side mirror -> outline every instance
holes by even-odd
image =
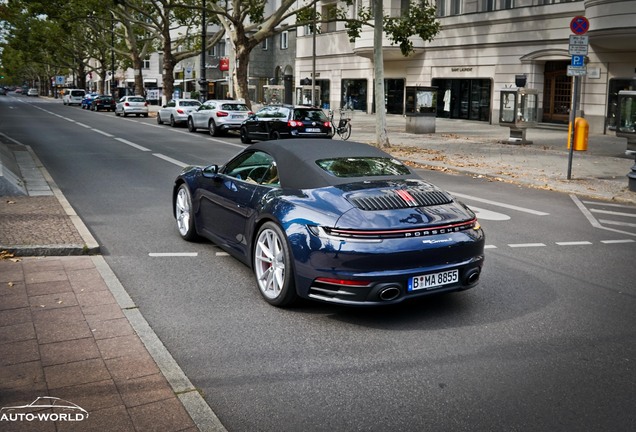
[[[202,171],[202,172],[205,177],[213,177],[217,175],[218,173],[218,165],[214,164],[215,165],[210,165],[205,167]]]

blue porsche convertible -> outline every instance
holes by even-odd
[[[290,139],[257,143],[246,148],[224,165],[185,168],[174,182],[173,208],[180,236],[187,240],[207,238],[250,267],[254,272],[257,286],[266,301],[275,306],[290,306],[300,297],[347,305],[372,305],[389,304],[424,295],[468,289],[478,283],[484,259],[484,234],[474,213],[448,193],[421,178],[401,162],[376,147],[350,141]]]

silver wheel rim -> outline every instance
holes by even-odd
[[[183,236],[187,235],[189,230],[190,225],[191,211],[191,207],[189,197],[187,192],[184,188],[180,188],[178,192],[176,202],[176,218],[179,232]]]
[[[285,257],[280,238],[274,230],[270,229],[264,229],[258,237],[255,249],[255,272],[259,288],[265,297],[269,299],[276,299],[281,293],[284,286],[285,276]]]

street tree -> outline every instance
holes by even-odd
[[[328,13],[323,16],[316,6],[322,0],[281,0],[271,13],[265,14],[269,0],[230,1],[216,0],[211,2],[209,7],[223,28],[231,43],[235,55],[233,73],[233,83],[236,96],[246,101],[251,106],[248,90],[248,69],[250,52],[267,38],[294,27],[309,26],[312,31],[320,32],[320,26],[333,21],[344,22],[351,42],[355,41],[360,36],[364,26],[373,27],[386,34],[391,42],[399,46],[403,55],[407,56],[413,53],[414,49],[412,38],[417,37],[430,42],[439,31],[439,24],[435,16],[435,7],[429,4],[428,0],[412,0],[400,17],[392,17],[384,14],[382,2],[377,0],[375,9],[358,5],[355,9],[353,0],[340,1],[337,7],[327,9]],[[380,43],[375,45],[380,55],[374,58],[376,76],[382,76],[383,63]],[[378,136],[378,146],[388,146],[388,139],[383,136]],[[381,103],[376,103],[376,107],[384,107],[384,89],[377,97],[381,98]],[[377,11],[377,19],[374,19],[373,10]]]
[[[113,11],[123,23],[130,27],[127,31],[127,35],[139,34],[137,41],[152,41],[154,49],[161,52],[163,56],[163,92],[166,97],[170,98],[174,91],[174,73],[175,67],[179,62],[196,56],[201,45],[200,31],[202,11],[202,0],[117,0]],[[223,29],[206,37],[208,46],[216,44],[221,38],[223,34]],[[143,62],[144,49],[141,48],[137,57]],[[136,81],[139,79],[136,73]],[[128,48],[133,49],[132,45]]]

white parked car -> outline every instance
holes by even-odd
[[[169,102],[158,111],[157,118],[157,123],[160,124],[167,122],[173,127],[177,125],[186,123],[189,115],[193,111],[197,110],[201,105],[200,101],[193,99],[174,99]]]
[[[122,97],[116,104],[115,109],[115,115],[117,116],[121,115],[125,117],[129,115],[136,115],[137,117],[141,116],[148,117],[149,108],[147,102],[143,96],[132,96],[131,95]]]
[[[39,96],[39,92],[37,88],[29,88],[27,94],[27,96],[35,96],[35,97]]]
[[[80,106],[85,96],[86,92],[80,89],[66,89],[62,98],[64,105],[72,105],[76,104],[76,105]]]
[[[239,130],[243,121],[252,113],[248,107],[243,103],[233,100],[208,100],[201,105],[196,111],[192,111],[188,118],[188,128],[190,132],[194,132],[198,129],[206,128],[213,137],[222,132],[233,130]]]

